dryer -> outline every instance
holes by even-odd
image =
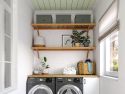
[[[55,78],[37,78],[29,77],[27,80],[27,87],[26,94],[55,94]]]
[[[58,77],[60,78],[56,78],[56,94],[83,94],[83,78],[81,77],[68,78],[64,78]]]

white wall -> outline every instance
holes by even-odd
[[[47,63],[48,64],[50,65],[49,72],[53,74],[53,73],[56,74],[61,74],[63,73],[63,69],[66,67],[77,67],[77,63],[81,60],[85,61],[86,59],[87,52],[85,51],[40,51],[42,52],[38,52],[40,53],[40,57],[46,56],[48,60]],[[72,30],[41,30],[40,33],[40,35],[44,37],[46,42],[46,46],[49,47],[61,47],[62,45],[62,35],[70,35],[72,34]],[[85,10],[81,11],[82,10],[78,11],[62,10],[61,12],[58,10],[50,10],[52,11],[48,10],[49,11],[44,10],[42,11],[35,11],[35,14],[50,14],[52,15],[54,19],[53,21],[55,22],[55,15],[58,14],[71,14],[71,18],[73,18],[74,20],[75,14],[90,14],[93,12],[91,11],[83,11]],[[91,46],[93,46],[93,31],[89,31],[89,32],[91,39]],[[90,51],[89,58],[93,60],[93,53],[91,52]],[[35,65],[39,63],[36,63],[38,61],[35,61],[34,67],[35,66],[37,66]],[[35,38],[37,33],[35,31]],[[92,21],[93,19],[93,14],[92,16]],[[37,53],[36,56],[37,58]],[[80,31],[82,31],[81,29]],[[73,23],[73,20],[72,21]]]
[[[15,7],[17,12],[17,14],[15,14],[15,20],[17,21],[15,21],[17,25],[14,27],[16,28],[18,37],[17,42],[17,86],[16,90],[13,91],[7,94],[25,94],[26,90],[26,84],[27,76],[31,74],[32,74],[32,70],[33,56],[33,52],[31,48],[32,46],[32,29],[31,25],[32,21],[32,10],[30,6],[29,5],[26,0],[15,0],[17,4]]]
[[[47,62],[50,66],[50,70],[49,68],[50,73],[51,73],[54,74],[52,73],[58,74],[62,73],[64,68],[67,67],[77,67],[77,65],[78,61],[83,60],[85,61],[86,59],[86,55],[87,51],[41,51],[40,53],[40,57],[46,56],[48,60]],[[40,33],[40,35],[44,37],[46,42],[46,46],[49,47],[61,47],[62,45],[62,35],[66,34],[67,36],[67,34],[70,35],[72,34],[72,30],[41,30]],[[91,44],[90,44],[92,47],[93,43],[93,31],[90,31],[89,34],[91,38]],[[89,58],[93,60],[93,56],[92,51],[90,51]],[[35,35],[36,37],[36,33],[35,31]],[[80,31],[82,31],[81,29]],[[37,57],[37,54],[36,55]]]
[[[125,69],[125,61],[124,63],[125,59],[125,52],[124,54],[125,50],[125,45],[124,41],[125,35],[125,14],[124,11],[125,7],[124,3],[125,5],[125,0],[120,0],[119,14],[120,22],[120,26],[119,41],[120,45],[119,56],[120,58],[119,63],[120,61],[119,68],[119,80],[120,86],[119,84],[120,88],[120,93],[118,94],[125,94],[125,87],[124,89],[125,85],[124,83],[125,81],[125,73],[124,75]]]
[[[125,88],[124,90],[125,84],[124,85],[125,78],[125,74],[124,76],[125,67],[124,69],[125,64],[124,62],[125,58],[124,60],[125,52],[124,54],[125,50],[125,43],[123,42],[125,35],[125,15],[124,11],[125,7],[124,3],[125,5],[125,0],[119,0],[120,2],[119,7],[120,5],[119,9],[119,13],[120,25],[119,40],[119,46],[120,44],[119,49],[119,78],[116,80],[117,79],[113,79],[105,77],[100,77],[100,94],[125,94]],[[96,55],[96,60],[98,65],[97,69],[98,71],[98,75],[102,74],[101,69],[102,68],[98,58],[99,56],[99,50],[98,35],[98,21],[103,14],[104,12],[111,3],[114,0],[98,0],[98,2],[94,11],[94,12],[96,19],[97,26],[95,32],[96,45],[97,47],[96,53],[95,57]]]

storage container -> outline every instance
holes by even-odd
[[[77,66],[78,70],[78,74],[83,75],[92,75],[96,74],[96,63],[94,62],[90,63],[92,64],[92,71],[90,73],[88,67],[89,64],[82,61],[81,61],[79,62],[78,62]]]

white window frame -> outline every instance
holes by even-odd
[[[106,62],[106,40],[104,38],[104,41],[102,40],[100,43],[102,42],[103,41],[104,45],[103,43],[103,46],[105,47],[101,48],[100,46],[100,50],[104,49],[103,50],[104,55],[103,53],[103,56],[105,57],[100,56],[102,57],[100,60],[101,63],[104,63],[103,66],[103,75],[105,76],[118,77],[118,72],[114,71],[112,72],[111,70],[110,72],[106,71],[106,65],[107,67]],[[115,28],[111,34],[117,31],[118,33],[119,31],[119,29],[117,27],[116,30]],[[100,55],[101,55],[101,54],[100,53]],[[102,61],[103,59],[103,62]]]
[[[14,27],[15,27],[14,24],[15,26],[13,19],[14,21],[14,15],[15,15],[13,11],[14,7],[14,1],[16,0],[11,0],[11,6],[8,5],[4,0],[0,0],[0,12],[1,10],[0,15],[0,23],[2,24],[0,28],[0,44],[1,42],[0,49],[0,76],[1,74],[0,79],[0,94],[5,94],[15,89],[16,87],[16,60],[17,62],[16,57],[17,59],[16,54],[17,50],[16,47],[16,43],[17,45],[16,41],[17,39],[15,35],[16,35],[14,31],[15,30]],[[4,20],[5,10],[10,13],[11,17],[11,36],[10,34],[11,38],[11,61],[7,61],[3,60],[5,59],[4,52],[5,46],[4,48],[5,40],[4,42],[5,36],[9,36],[5,34],[4,25]],[[5,78],[4,79],[5,74],[5,67],[4,69],[5,65],[5,61],[6,63],[11,63],[11,86],[7,88],[5,88],[5,82],[4,84]]]
[[[105,40],[105,38],[109,36],[111,34],[117,30],[119,33],[119,27],[118,14],[118,0],[114,0],[107,10],[106,11],[99,21],[99,26],[102,18],[103,19],[104,16],[105,18],[105,15],[110,8],[111,8],[114,3],[117,3],[117,17],[116,22],[115,20],[113,24],[111,24],[110,28],[109,26],[107,30],[107,28],[103,29],[106,30],[105,33],[102,34],[102,32],[99,32],[99,41],[101,45],[102,40],[104,44],[104,46],[102,49],[100,46],[100,50],[102,50],[103,48],[104,52],[103,51],[104,55],[101,56],[101,52],[100,55],[100,63],[104,63],[103,66],[103,71],[102,69],[103,73],[102,75],[106,76],[117,77],[118,77],[118,72],[113,71],[115,72],[107,72],[106,69],[106,41],[104,42],[103,40]],[[106,34],[107,33],[109,34]]]

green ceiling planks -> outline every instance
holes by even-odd
[[[93,7],[96,1],[97,0],[32,0],[33,5],[35,10],[91,10]]]

